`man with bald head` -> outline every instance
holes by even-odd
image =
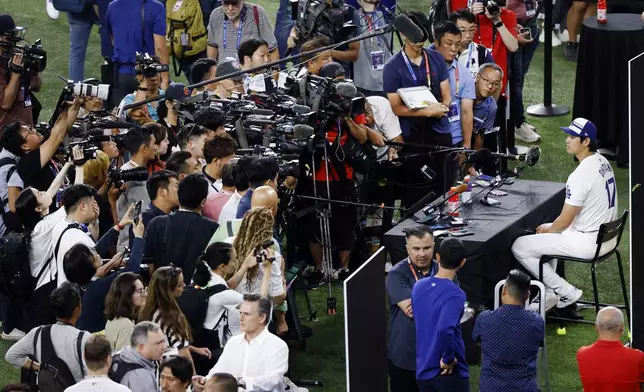
[[[269,209],[272,213],[274,217],[277,215],[278,209],[279,199],[277,191],[272,187],[267,185],[255,188],[255,189],[251,197],[251,208],[262,207]],[[242,219],[235,219],[223,223],[215,233],[211,239],[209,245],[215,242],[219,242],[223,241],[227,238],[235,236],[238,232],[241,225]]]
[[[598,335],[598,339],[593,345],[581,347],[577,353],[577,359],[580,377],[585,392],[640,392],[644,381],[644,354],[639,350],[624,347],[621,338],[624,332],[624,317],[622,311],[614,307],[610,306],[601,309],[597,315],[595,326]]]

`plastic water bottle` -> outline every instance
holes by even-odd
[[[463,183],[468,186],[467,187],[466,191],[464,191],[461,195],[461,203],[465,204],[469,204],[471,202],[472,194],[472,185],[470,176],[469,175],[464,177]]]
[[[454,194],[448,199],[447,208],[448,215],[453,216],[459,216],[459,214],[457,210],[459,206],[459,194],[454,192],[456,192],[456,188],[451,186],[450,190],[450,194]]]
[[[607,22],[607,5],[606,0],[598,0],[597,3],[597,22],[601,24],[606,24]]]

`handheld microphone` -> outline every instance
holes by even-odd
[[[417,43],[424,42],[426,39],[426,35],[424,31],[417,25],[407,16],[403,14],[398,14],[393,21],[393,25],[398,32],[406,37],[411,41]]]
[[[541,151],[539,146],[531,146],[528,151],[524,154],[514,155],[515,154],[510,154],[494,153],[494,155],[499,157],[521,161],[525,161],[527,165],[531,167],[535,165],[539,161],[540,157]]]

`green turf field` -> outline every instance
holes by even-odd
[[[293,379],[316,379],[325,381],[324,391],[345,391],[344,341],[342,299],[337,300],[340,305],[337,316],[326,316],[325,290],[321,289],[311,293],[314,305],[320,312],[319,322],[312,324],[314,335],[309,341],[305,352],[291,351],[292,361],[291,370]],[[48,120],[63,85],[55,74],[66,75],[69,52],[69,27],[64,14],[55,22],[47,17],[44,0],[0,0],[0,12],[11,14],[19,25],[28,27],[27,38],[32,41],[41,37],[48,54],[48,65],[43,77],[43,88],[38,96],[44,107],[40,120]],[[596,339],[592,326],[573,325],[568,327],[567,336],[557,336],[555,325],[547,327],[547,339],[551,379],[553,390],[558,392],[581,391],[581,384],[578,377],[575,353],[580,346],[592,343]],[[572,158],[566,155],[564,144],[565,137],[558,127],[568,124],[572,118],[568,116],[544,119],[528,118],[529,122],[536,126],[542,136],[541,146],[542,154],[539,164],[525,172],[525,178],[532,179],[564,182],[575,166]],[[572,106],[575,74],[575,64],[564,61],[562,47],[554,48],[553,71],[553,102]],[[526,82],[524,99],[526,106],[543,100],[543,51],[540,46],[533,60]],[[616,302],[621,300],[617,267],[612,264],[598,266],[600,302]],[[100,66],[102,62],[98,35],[96,27],[89,45],[86,66],[86,77],[100,77]],[[590,268],[570,265],[567,272],[570,281],[585,291],[585,298],[591,298]],[[615,165],[620,211],[628,208],[629,200],[628,169],[617,169]],[[18,381],[19,371],[0,359],[0,385]],[[430,1],[416,0],[398,0],[398,4],[408,10],[416,9],[426,12]],[[279,0],[257,0],[256,3],[265,7],[274,20]],[[629,262],[628,230],[620,247],[624,260]],[[473,366],[471,378],[472,391],[477,391],[479,368]],[[11,343],[0,341],[0,354],[4,354]],[[341,287],[336,285],[335,294],[341,298]],[[305,309],[303,302],[299,309]]]

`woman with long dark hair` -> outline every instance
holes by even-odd
[[[36,288],[27,305],[28,315],[26,325],[28,331],[37,326],[55,323],[55,317],[49,305],[49,296],[56,287],[56,268],[53,260],[54,246],[52,239],[52,231],[57,224],[66,218],[66,211],[61,207],[55,212],[50,214],[49,212],[58,191],[64,182],[66,174],[72,166],[72,162],[67,162],[60,171],[46,192],[30,187],[23,190],[16,200],[16,214],[23,226],[25,240],[29,254],[29,259],[31,274],[37,278]],[[76,166],[76,183],[82,183],[83,177],[83,166]]]
[[[117,276],[112,283],[109,291],[105,299],[105,317],[107,320],[105,327],[105,336],[110,342],[113,352],[119,351],[123,348],[130,345],[130,337],[133,330],[140,311],[144,306],[147,295],[147,291],[139,275],[132,272],[123,272]]]
[[[184,278],[182,269],[174,266],[166,266],[156,270],[152,276],[149,287],[145,305],[139,316],[139,321],[151,321],[159,325],[166,336],[168,343],[168,351],[166,355],[177,354],[193,362],[191,351],[210,358],[210,351],[205,348],[196,348],[191,346],[192,334],[188,321],[178,305],[176,298],[181,296],[185,287]]]

